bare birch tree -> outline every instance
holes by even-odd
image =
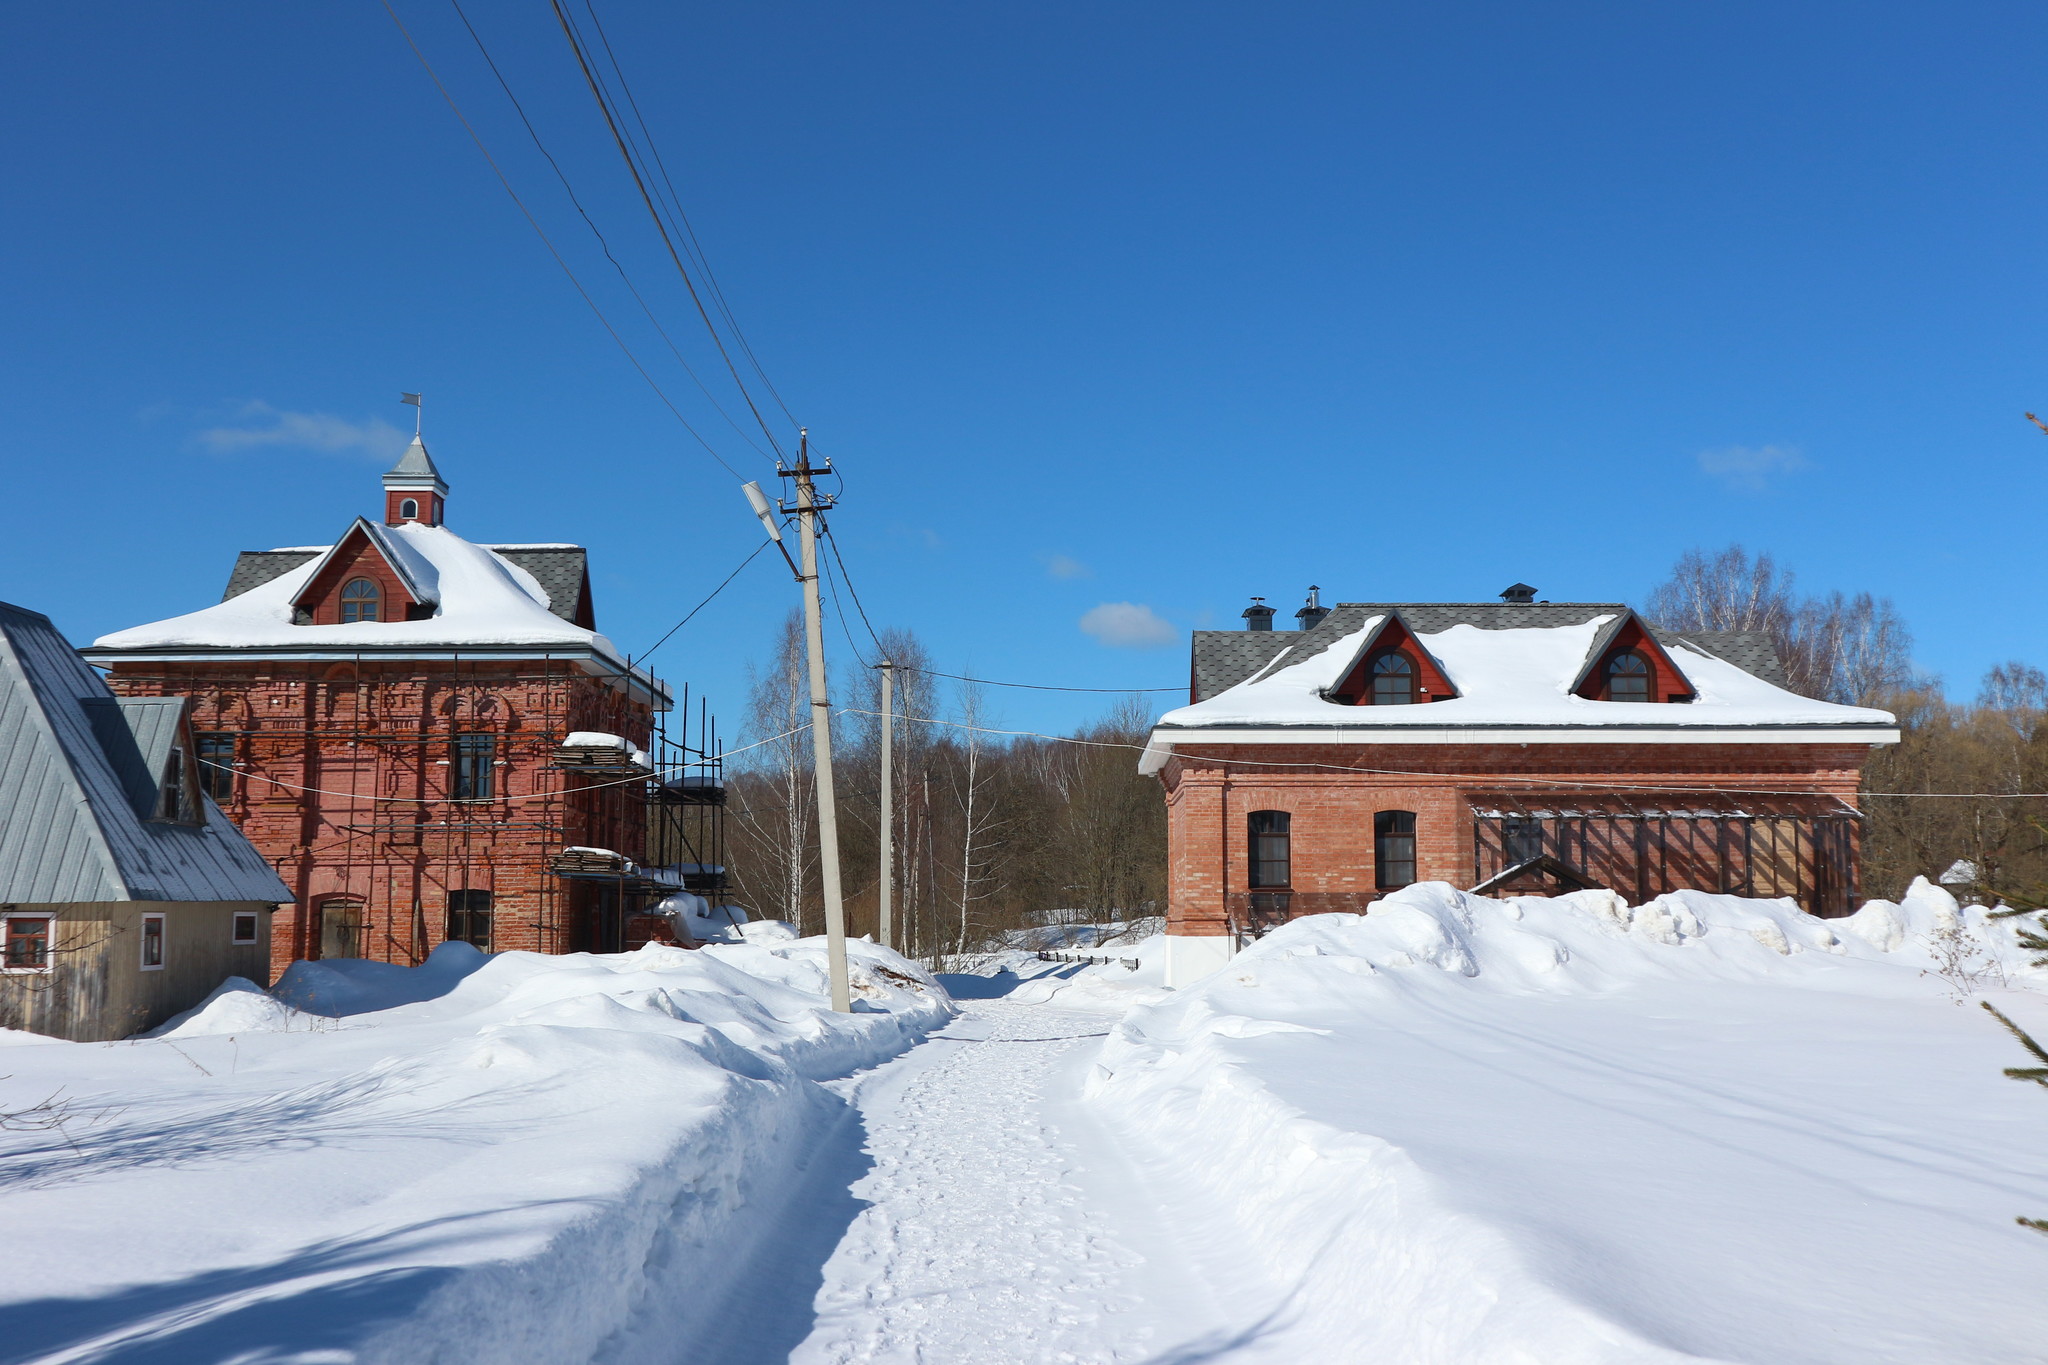
[[[1793,573],[1780,569],[1769,554],[1752,555],[1736,544],[1716,553],[1688,550],[1649,598],[1644,613],[1656,624],[1678,631],[1747,631],[1768,633],[1793,691],[1845,704],[1873,705],[1915,686],[1910,633],[1891,600],[1864,593],[1800,599],[1795,593]]]
[[[749,741],[760,745],[742,756],[734,785],[738,801],[732,813],[738,887],[756,912],[787,920],[803,931],[808,927],[809,888],[816,867],[812,746],[807,730],[809,710],[801,614],[793,610],[780,625],[768,666],[758,673],[751,669],[746,733]]]

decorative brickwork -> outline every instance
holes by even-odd
[[[452,892],[489,891],[489,948],[556,952],[619,946],[625,907],[600,884],[567,882],[548,873],[548,858],[566,846],[602,846],[639,861],[645,845],[644,783],[551,771],[553,747],[570,731],[606,731],[649,745],[650,708],[571,662],[545,659],[307,664],[224,657],[202,663],[118,663],[107,681],[120,696],[189,695],[195,732],[232,735],[236,770],[224,808],[295,892],[295,904],[278,912],[273,929],[272,970],[323,953],[322,911],[333,902],[329,934],[353,932],[354,956],[415,964],[449,935]],[[488,736],[491,793],[484,799],[455,801],[456,735]]]
[[[377,621],[400,621],[408,619],[416,608],[430,608],[416,601],[382,553],[359,528],[351,532],[335,554],[298,596],[299,607],[308,613],[312,624],[331,625],[343,623],[341,595],[345,584],[357,579],[367,579],[377,585],[379,592]]]

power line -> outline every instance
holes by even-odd
[[[1184,686],[1137,688],[1092,688],[1034,684],[983,679],[958,675],[907,665],[897,665],[900,669],[984,685],[1024,689],[1063,692],[1101,694],[1158,693],[1179,693],[1187,690]]]
[[[596,239],[603,254],[681,367],[728,425],[760,455],[768,456],[726,410],[681,352],[610,247],[608,241],[585,208],[561,165],[547,147],[478,31],[469,19],[459,0],[449,1],[526,130],[535,147],[554,171],[571,203]]]
[[[833,558],[839,565],[841,579],[845,582],[849,594],[852,598],[864,625],[880,656],[886,659],[888,651],[868,617],[855,589],[829,522],[821,518],[820,523]]]
[[[612,48],[608,36],[592,0],[585,0],[585,8],[597,33],[609,64],[627,101],[666,192],[666,204],[680,225],[692,255],[721,314],[750,365],[785,416],[794,426],[797,420],[755,354],[728,301],[672,181],[651,130],[642,114],[627,77]]]
[[[741,476],[684,416],[639,359],[590,294],[517,192],[424,53],[394,9],[390,0],[380,0],[412,51],[505,190],[576,290],[634,368],[681,425],[723,467],[737,479]]]
[[[1185,691],[1185,687],[1129,688],[1085,688],[998,681],[951,674],[934,670],[899,664],[898,669],[984,685],[1034,690],[1100,694],[1149,693],[1175,693]],[[830,526],[826,523],[824,531],[833,559],[839,563],[841,577],[871,638],[884,658],[888,652],[864,610]]]
[[[838,591],[839,582],[844,579],[844,564],[840,565],[841,575],[839,579],[832,578],[830,561],[821,561],[827,587],[830,593],[833,606],[853,656],[864,667],[873,667],[862,655],[861,650],[853,636]]]
[[[772,447],[780,456],[781,448],[747,388],[715,324],[651,194],[633,152],[571,20],[559,0],[549,0],[553,10],[643,202],[711,338],[755,420]]]
[[[638,657],[642,663],[706,606],[773,542],[764,539],[709,595],[695,606],[674,626]]]

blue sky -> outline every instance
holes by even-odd
[[[2048,440],[2019,414],[2047,409],[2048,13],[2036,5],[676,5],[606,0],[600,10],[724,288],[777,387],[846,477],[837,528],[871,617],[921,633],[944,666],[1000,678],[1102,688],[1183,683],[1187,628],[1231,625],[1253,592],[1290,612],[1311,581],[1330,599],[1484,599],[1520,578],[1558,599],[1641,598],[1686,548],[1742,541],[1796,568],[1805,587],[1889,594],[1915,629],[1919,662],[1963,695],[2000,659],[2048,661],[2036,551]],[[9,460],[0,596],[48,612],[77,640],[214,601],[237,549],[320,542],[380,503],[376,478],[401,388],[426,392],[428,441],[452,485],[450,526],[475,540],[574,540],[592,547],[600,624],[627,649],[643,650],[755,546],[759,532],[734,486],[621,358],[471,146],[379,5],[107,4],[15,10],[0,63],[10,203],[0,219],[0,390]],[[470,15],[614,248],[694,364],[715,367],[542,2],[469,0]],[[523,196],[677,406],[750,478],[770,469],[701,399],[622,290],[446,4],[393,0]],[[794,591],[765,555],[653,661],[737,719],[746,673]],[[994,699],[1006,723],[1064,729],[1103,699],[1012,691]]]

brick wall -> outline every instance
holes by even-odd
[[[1685,793],[1740,792],[1823,793],[1854,807],[1867,746],[1803,744],[1458,745],[1190,746],[1180,748],[1161,772],[1169,813],[1168,931],[1181,935],[1225,934],[1229,907],[1248,894],[1248,815],[1255,810],[1281,810],[1291,814],[1292,912],[1361,911],[1376,899],[1373,815],[1385,810],[1415,813],[1416,878],[1471,886],[1474,859],[1472,801],[1509,790],[1548,795],[1630,793],[1649,805],[1683,805]]]
[[[415,604],[399,578],[379,551],[358,531],[346,540],[337,554],[307,587],[300,597],[301,603],[310,610],[312,623],[323,625],[341,624],[340,594],[345,583],[358,578],[367,578],[378,585],[380,592],[378,620],[401,621],[407,619],[407,609]]]
[[[118,695],[189,695],[194,731],[234,734],[238,772],[224,809],[295,891],[295,904],[280,911],[273,926],[272,972],[320,952],[320,908],[331,897],[360,901],[365,917],[364,957],[414,963],[446,938],[448,893],[462,888],[492,892],[492,948],[563,952],[594,946],[595,889],[558,880],[547,869],[549,856],[568,844],[609,848],[638,860],[645,850],[645,810],[639,783],[604,785],[549,770],[554,747],[571,730],[609,731],[647,746],[652,723],[648,709],[567,663],[534,660],[481,663],[287,664],[261,661],[117,666],[108,682]],[[496,742],[495,792],[487,801],[451,802],[452,748],[456,733],[490,734]]]

